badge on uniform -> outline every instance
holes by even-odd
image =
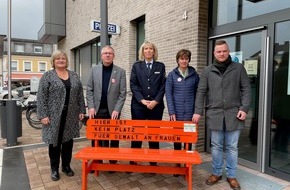
[[[155,72],[153,73],[155,74],[159,74],[161,73],[157,71]]]
[[[113,77],[112,79],[112,83],[115,83],[116,81]]]

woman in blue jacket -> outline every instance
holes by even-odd
[[[178,66],[171,71],[167,77],[165,90],[166,94],[167,105],[170,118],[171,121],[191,121],[194,113],[195,102],[195,98],[199,80],[199,76],[196,71],[192,66],[188,66],[191,60],[191,51],[184,49],[182,49],[177,52],[176,59]],[[174,143],[174,150],[181,150],[181,143]],[[190,148],[191,150],[191,145]]]

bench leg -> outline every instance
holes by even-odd
[[[83,161],[82,164],[82,190],[86,190],[87,188],[87,182],[88,168],[88,163],[87,161]]]
[[[192,190],[192,166],[190,163],[189,166],[186,168],[188,168],[187,177],[186,178],[188,179],[186,179],[188,183],[188,190]]]
[[[95,171],[94,174],[94,176],[98,177],[97,176],[99,175],[99,171],[97,169],[93,169],[93,168],[95,165],[98,169],[98,164],[102,164],[98,162],[100,161],[94,160],[93,160],[90,165],[91,165],[92,168],[91,169]]]

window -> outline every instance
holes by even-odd
[[[38,69],[39,67],[39,72],[45,72],[46,70],[46,62],[39,62]]]
[[[23,53],[24,51],[24,45],[16,44],[15,47],[15,52],[19,53]]]
[[[18,61],[13,61],[12,59],[11,64],[11,71],[18,71]]]
[[[272,12],[285,9],[290,7],[290,1],[288,0],[279,0],[279,3],[277,3],[277,0],[222,0],[218,0],[216,1],[212,1],[213,10],[212,11],[212,27],[218,26],[229,23],[245,19],[250,18]]]
[[[138,53],[139,49],[143,43],[145,38],[145,17],[144,15],[140,17],[135,20],[136,22],[136,36],[137,40],[136,55],[136,60],[140,59],[138,57]]]
[[[34,53],[42,54],[42,46],[34,46]]]
[[[92,52],[92,60],[91,64],[94,65],[101,63],[101,58],[100,54],[101,48],[101,43],[99,41],[100,39],[98,38],[96,42],[92,44],[92,50],[91,48]]]
[[[32,71],[32,63],[28,61],[25,61],[24,64],[24,71]]]

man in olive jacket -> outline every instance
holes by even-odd
[[[219,181],[222,177],[223,163],[223,148],[225,145],[226,153],[226,170],[227,180],[233,190],[240,190],[240,185],[236,178],[236,174],[238,154],[238,142],[241,130],[244,126],[247,113],[249,111],[251,95],[251,89],[249,79],[245,69],[243,65],[232,61],[229,52],[229,48],[225,40],[216,41],[214,52],[214,59],[213,63],[204,69],[201,75],[196,97],[195,106],[195,113],[193,117],[193,122],[198,123],[203,112],[203,109],[205,97],[207,97],[205,108],[206,120],[206,126],[210,129],[212,157],[212,175],[206,180],[206,184],[212,185]]]

